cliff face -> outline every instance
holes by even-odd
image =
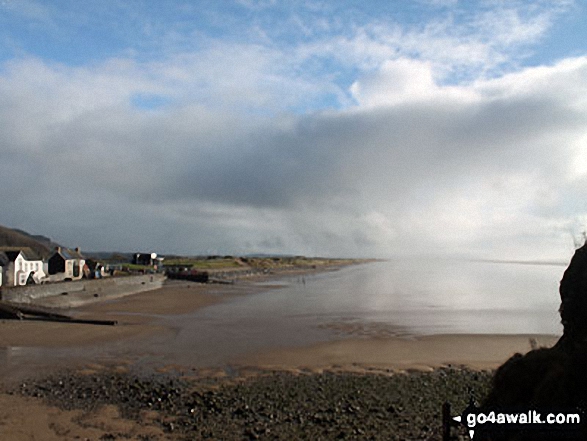
[[[491,390],[482,408],[487,409],[572,409],[587,410],[587,244],[577,250],[564,274],[560,284],[561,305],[559,310],[564,328],[563,335],[554,347],[536,349],[524,355],[516,354],[499,367],[494,376]],[[580,431],[569,438],[567,434],[558,438],[551,433],[545,434],[536,431],[526,434],[507,432],[497,436],[490,436],[480,439],[498,440],[587,439],[587,422],[580,427]]]
[[[573,347],[568,347],[587,340],[587,244],[582,247],[577,249],[568,267],[565,272],[560,284],[561,307],[560,308],[561,321],[564,327],[564,335],[558,345],[567,351],[572,351]]]

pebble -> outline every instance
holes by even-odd
[[[395,440],[441,440],[441,406],[446,401],[450,402],[455,416],[468,405],[471,390],[479,403],[489,391],[492,373],[471,371],[461,368],[443,368],[430,372],[414,372],[391,375],[344,373],[344,372],[296,375],[279,372],[252,378],[237,384],[218,381],[213,387],[206,383],[158,374],[140,376],[132,373],[103,373],[84,375],[68,372],[42,379],[36,379],[23,384],[12,392],[42,398],[51,404],[66,409],[94,410],[104,405],[116,405],[124,418],[139,420],[142,410],[156,410],[159,416],[156,421],[165,432],[174,434],[174,439],[201,439],[210,438],[228,440],[259,439],[266,440],[312,439]]]

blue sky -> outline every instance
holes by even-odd
[[[404,1],[345,1],[331,2],[289,1],[115,1],[91,2],[69,1],[41,2],[29,0],[3,0],[0,11],[0,59],[5,61],[30,57],[74,67],[95,65],[114,58],[128,59],[138,63],[165,62],[182,55],[201,53],[217,45],[245,45],[292,56],[293,64],[285,67],[285,74],[295,77],[326,77],[344,92],[361,72],[376,70],[385,59],[400,56],[433,61],[446,69],[437,79],[439,83],[457,84],[483,77],[498,76],[526,66],[550,64],[564,57],[582,55],[587,32],[584,22],[586,4],[567,1],[470,2],[422,0]],[[303,99],[293,107],[298,111],[317,110],[326,107],[346,107],[348,103],[325,91],[317,91],[314,96]],[[483,54],[476,54],[470,59],[443,53],[453,40],[452,44],[471,47],[482,46]],[[345,57],[345,44],[359,51],[361,42],[365,43],[365,53]],[[420,41],[402,42],[402,36]],[[433,53],[437,46],[445,46],[439,53]],[[156,103],[168,100],[152,100]]]
[[[583,1],[470,1],[446,0],[381,1],[285,1],[273,0],[179,1],[62,1],[0,0],[0,125],[6,128],[0,134],[1,224],[23,228],[84,249],[129,251],[141,249],[181,253],[215,252],[224,253],[264,252],[381,257],[422,252],[497,258],[566,258],[587,222],[585,141],[587,136],[585,92],[587,88],[587,4]]]

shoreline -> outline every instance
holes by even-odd
[[[149,341],[179,332],[170,320],[162,319],[192,312],[238,298],[278,288],[286,278],[336,270],[332,267],[310,271],[290,271],[250,277],[230,285],[170,281],[160,289],[94,303],[69,310],[75,317],[119,320],[119,326],[102,326],[34,321],[1,321],[0,329],[0,432],[12,440],[45,439],[57,441],[84,439],[176,440],[212,437],[227,439],[292,439],[311,436],[332,440],[342,436],[357,439],[387,439],[428,439],[439,434],[439,411],[443,400],[450,400],[457,410],[468,401],[467,388],[472,386],[482,394],[489,384],[493,370],[516,352],[526,353],[534,346],[551,346],[559,339],[556,335],[460,334],[411,335],[396,327],[355,329],[342,322],[333,328],[340,333],[328,341],[304,346],[270,348],[236,355],[223,363],[201,367],[171,361],[153,366],[140,365],[140,357],[107,357],[94,360],[88,355],[48,366],[43,354],[74,348],[96,348],[120,345],[132,346],[134,342]],[[39,364],[24,365],[18,360],[27,349],[41,350]],[[9,370],[11,352],[4,348],[14,348],[15,363]],[[295,396],[284,400],[283,390],[294,391]],[[165,397],[175,396],[168,407]],[[410,397],[426,397],[418,401]]]
[[[558,341],[559,336],[534,334],[434,334],[432,335],[405,337],[374,337],[360,338],[352,337],[301,347],[276,349],[247,355],[237,359],[235,365],[252,366],[266,370],[294,370],[305,369],[317,372],[328,370],[360,372],[422,370],[429,371],[440,367],[463,366],[476,370],[494,370],[516,353],[527,353],[535,344],[539,347],[550,347]]]
[[[227,359],[224,365],[266,367],[270,369],[325,369],[343,366],[356,372],[358,366],[367,366],[369,370],[380,367],[397,369],[432,368],[449,365],[467,365],[473,368],[488,369],[496,367],[516,352],[527,352],[531,347],[530,339],[540,346],[552,346],[560,337],[555,335],[483,334],[451,334],[413,335],[394,325],[357,327],[343,322],[321,324],[319,328],[332,331],[333,335],[325,342],[299,346],[278,346],[268,349],[250,351]],[[169,322],[165,323],[162,318],[193,312],[241,297],[248,296],[279,288],[288,277],[303,276],[339,270],[350,265],[325,266],[317,268],[286,268],[264,274],[249,275],[232,284],[203,284],[185,281],[167,280],[160,289],[111,298],[67,310],[73,317],[85,319],[111,319],[120,322],[115,326],[101,326],[33,320],[0,320],[0,373],[2,369],[2,351],[11,348],[80,348],[148,339],[175,331]]]
[[[161,288],[142,292],[118,295],[108,293],[94,301],[75,303],[75,296],[89,296],[85,292],[69,294],[75,306],[70,306],[71,299],[60,302],[61,296],[48,297],[32,302],[30,306],[52,307],[60,313],[69,313],[73,318],[118,320],[119,324],[115,326],[95,326],[83,324],[65,323],[29,319],[23,320],[0,319],[0,348],[13,347],[67,347],[79,345],[91,345],[101,341],[110,342],[127,338],[143,337],[161,331],[165,328],[156,324],[160,316],[189,313],[242,296],[252,295],[281,287],[279,281],[293,276],[305,276],[340,270],[348,266],[369,263],[365,262],[321,266],[316,268],[288,267],[272,270],[266,273],[244,274],[236,278],[236,283],[221,284],[215,283],[204,284],[193,282],[167,279]]]

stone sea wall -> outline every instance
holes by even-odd
[[[36,300],[54,296],[82,295],[83,294],[92,296],[98,298],[110,297],[114,295],[118,296],[136,293],[161,288],[166,276],[159,274],[115,277],[100,279],[84,280],[54,283],[39,285],[33,285],[10,287],[2,287],[1,294],[1,299],[3,300],[21,303],[32,303]]]

